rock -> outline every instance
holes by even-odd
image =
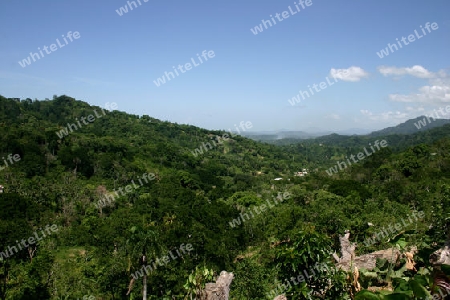
[[[347,263],[352,261],[355,256],[354,252],[355,252],[356,247],[356,243],[351,243],[349,240],[350,234],[347,230],[344,236],[339,236],[339,239],[341,247],[341,253],[342,255],[338,262],[341,263]]]
[[[234,277],[233,273],[229,273],[225,271],[222,271],[216,281],[216,283],[206,283],[201,299],[208,300],[228,300],[229,296],[230,286],[232,281]]]
[[[377,251],[367,254],[359,256],[355,256],[356,243],[351,243],[349,240],[350,234],[347,230],[345,235],[339,237],[341,246],[341,252],[342,256],[338,257],[335,253],[333,256],[337,262],[337,267],[342,269],[346,271],[349,271],[352,265],[359,269],[363,268],[368,270],[372,270],[375,268],[377,259],[385,259],[392,263],[397,262],[399,258],[403,256],[401,252],[396,248],[391,248],[384,250]],[[417,251],[416,247],[410,250],[407,258],[409,257],[412,264],[412,257]]]
[[[436,266],[444,264],[450,265],[450,240],[448,240],[444,245],[444,246],[439,249],[431,254],[429,260],[432,265]]]

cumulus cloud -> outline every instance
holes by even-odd
[[[430,85],[424,86],[420,88],[418,93],[406,95],[398,94],[392,94],[388,97],[393,101],[400,102],[417,103],[426,103],[430,104],[449,103],[450,101],[450,82],[439,85]]]
[[[397,102],[431,104],[441,104],[450,102],[450,78],[447,73],[443,70],[436,72],[432,72],[419,65],[415,65],[412,67],[401,67],[403,68],[383,66],[378,67],[378,71],[385,76],[395,75],[396,76],[409,75],[417,78],[428,79],[428,84],[418,88],[417,92],[406,95],[404,94],[390,94],[389,96],[390,100]]]
[[[345,81],[354,82],[360,81],[361,79],[369,76],[369,73],[363,70],[362,68],[354,66],[349,67],[351,68],[345,69],[336,69],[332,68],[330,71],[329,76],[338,79]]]
[[[433,73],[429,71],[423,67],[419,65],[413,65],[415,66],[409,68],[407,67],[402,68],[383,66],[378,67],[378,71],[385,76],[394,75],[410,75],[414,77],[421,78],[434,78],[440,75],[438,74],[440,73]]]

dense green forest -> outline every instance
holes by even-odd
[[[230,299],[272,299],[281,292],[291,299],[418,299],[436,292],[436,270],[429,264],[429,255],[444,245],[450,226],[450,125],[406,135],[366,136],[331,136],[276,145],[254,141],[226,131],[212,131],[93,106],[64,95],[42,101],[27,99],[17,101],[0,96],[0,185],[4,187],[0,197],[0,299],[142,299],[144,284],[149,299],[195,299],[199,290],[224,270],[233,273],[235,277],[231,285]],[[331,254],[340,252],[339,238],[348,230],[358,255],[393,247],[406,251],[412,246],[417,248],[414,271],[402,268],[404,260],[391,265],[381,261],[373,272],[360,271],[360,288],[355,287],[351,273],[337,268]],[[326,170],[377,141],[386,140],[388,146],[330,176]],[[385,226],[397,223],[401,220],[411,220],[388,237],[366,243]],[[318,265],[324,266],[298,284],[286,285],[288,280]],[[210,142],[210,148],[194,156],[195,149]],[[231,135],[220,143],[212,143],[225,134]],[[372,286],[387,287],[380,292],[373,292]],[[410,218],[417,212],[423,213],[421,218]],[[306,176],[294,176],[306,168]]]

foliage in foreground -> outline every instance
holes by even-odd
[[[234,272],[236,276],[231,287],[231,299],[264,299],[280,284],[321,262],[324,267],[300,284],[287,286],[286,291],[291,298],[318,298],[317,292],[324,291],[329,299],[345,299],[353,296],[350,275],[334,269],[329,254],[339,250],[338,235],[349,229],[358,245],[358,255],[393,246],[395,234],[366,247],[363,242],[386,225],[408,217],[412,210],[424,212],[426,217],[405,227],[405,242],[428,251],[421,259],[418,272],[402,272],[401,266],[389,269],[382,264],[373,274],[360,275],[365,289],[390,282],[394,292],[411,296],[411,292],[419,294],[423,287],[429,292],[435,289],[435,277],[426,256],[442,245],[449,230],[450,202],[450,140],[428,130],[429,144],[416,145],[417,137],[401,137],[412,145],[399,151],[380,151],[330,178],[324,170],[342,157],[358,150],[359,145],[295,145],[282,148],[259,143],[237,136],[197,157],[191,151],[221,132],[204,130],[192,126],[172,124],[144,116],[136,116],[114,111],[61,139],[55,133],[78,117],[90,115],[95,108],[66,96],[55,97],[53,101],[11,101],[0,96],[0,121],[3,131],[0,137],[0,157],[18,153],[22,160],[0,172],[0,184],[5,186],[5,193],[0,194],[0,253],[48,224],[58,224],[59,231],[29,249],[24,249],[8,258],[0,257],[0,299],[78,299],[90,294],[99,299],[127,299],[131,274],[140,268],[142,252],[155,259],[177,249],[181,244],[192,243],[194,251],[150,272],[147,279],[149,299],[184,299],[212,278],[197,270],[213,270],[216,275],[222,270]],[[136,182],[145,173],[155,173],[155,179],[119,197],[104,207],[95,206],[103,195]],[[232,228],[230,221],[284,192],[290,192],[293,196]],[[130,294],[136,299],[142,298],[143,280],[136,280]],[[311,171],[306,177],[297,177],[292,174],[305,168]],[[357,295],[373,295],[366,291]]]

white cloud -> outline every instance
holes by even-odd
[[[423,67],[419,65],[414,65],[413,67],[409,68],[402,68],[392,67],[382,66],[378,67],[378,71],[385,76],[394,75],[409,75],[420,78],[433,78],[439,76],[436,72],[436,74],[429,71]]]
[[[435,78],[429,80],[429,85],[422,86],[418,89],[417,93],[407,95],[399,94],[390,94],[389,97],[392,101],[400,102],[413,103],[436,104],[450,103],[450,78]]]
[[[421,103],[430,103],[428,104],[435,103],[450,103],[450,87],[432,86],[426,86],[419,89],[423,92],[421,93],[407,95],[397,94],[392,94],[388,96],[393,101],[399,102],[414,103],[420,102]]]
[[[419,113],[425,111],[425,108],[423,106],[415,107],[408,106],[407,108],[406,106],[406,110],[409,112],[414,112]]]
[[[378,71],[385,76],[394,75],[398,76],[407,75],[428,80],[428,85],[418,88],[417,92],[408,95],[402,94],[390,94],[389,96],[390,100],[397,102],[431,104],[435,105],[450,102],[450,78],[447,73],[443,70],[434,73],[419,65],[415,65],[412,67],[402,67],[402,68],[382,66],[378,67]]]
[[[362,68],[354,66],[349,67],[351,68],[345,69],[336,69],[332,68],[330,71],[329,76],[345,81],[356,82],[361,80],[361,79],[369,76],[369,73],[363,70]]]
[[[366,116],[372,116],[373,114],[373,113],[367,110],[360,110],[361,113]]]
[[[361,114],[367,119],[374,121],[380,122],[382,121],[386,123],[400,123],[405,121],[409,119],[410,115],[407,113],[402,112],[398,111],[390,111],[384,112],[377,114],[375,114],[368,110],[360,110]]]
[[[341,119],[339,115],[337,114],[332,114],[325,116],[326,119],[330,119],[339,120]]]

